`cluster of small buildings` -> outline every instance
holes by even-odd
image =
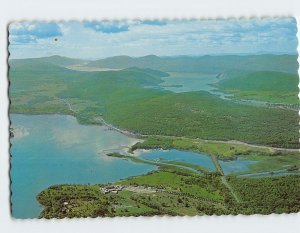
[[[121,192],[123,188],[123,186],[119,185],[112,185],[110,186],[106,186],[101,188],[102,192],[105,194],[109,193],[113,193],[117,194],[120,190]]]
[[[72,212],[72,208],[77,207],[78,207],[78,204],[72,203],[72,204],[68,202],[63,202],[63,206],[61,210],[63,214],[64,212],[65,214],[70,212],[71,210]]]

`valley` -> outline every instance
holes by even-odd
[[[153,55],[134,59],[124,56],[91,61],[56,56],[32,59],[9,60],[10,96],[11,100],[10,111],[12,132],[27,131],[22,137],[11,138],[12,146],[11,150],[14,166],[12,170],[13,179],[28,178],[21,183],[12,185],[14,203],[29,203],[22,208],[13,207],[13,215],[25,218],[37,217],[48,218],[113,216],[198,215],[293,213],[298,211],[299,171],[300,167],[298,109],[297,69],[298,65],[294,55],[221,56],[185,57],[158,57]],[[106,194],[101,191],[105,186],[118,185],[124,187],[119,192]],[[19,169],[26,164],[30,167],[32,163],[39,165],[34,169]],[[32,184],[36,177],[40,178],[40,183]],[[270,199],[265,198],[264,193],[268,193]],[[51,175],[55,170],[56,176]]]

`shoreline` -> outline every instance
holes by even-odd
[[[220,140],[203,139],[199,138],[190,138],[183,136],[175,137],[177,136],[165,135],[151,135],[141,134],[135,133],[118,128],[110,124],[108,124],[102,117],[100,122],[96,122],[95,124],[87,123],[86,124],[79,121],[77,117],[75,115],[64,113],[31,113],[13,112],[9,112],[8,115],[10,123],[10,127],[11,126],[10,115],[12,114],[25,115],[63,115],[74,117],[78,123],[78,124],[83,125],[97,125],[102,126],[104,125],[109,128],[125,135],[128,136],[130,135],[133,138],[137,138],[141,139],[149,137],[161,137],[179,139],[201,140],[205,142],[218,143],[226,144],[239,145],[243,145],[256,148],[262,148],[273,150],[279,150],[291,152],[300,152],[300,148],[292,148],[274,147],[262,145],[252,144],[249,143],[236,140],[226,140],[228,141]]]
[[[61,115],[73,117],[75,117],[76,119],[77,120],[77,119],[75,116],[68,114],[60,114],[56,113],[46,114],[30,114],[16,113],[9,113],[11,114],[22,115],[26,116],[35,115],[59,115],[57,116]],[[152,172],[149,172],[145,174],[151,173]],[[78,122],[79,125],[80,123],[78,121],[76,122]],[[141,175],[136,175],[139,176],[143,176]],[[168,166],[170,166],[170,165],[169,165],[165,164]],[[171,165],[173,167],[175,166],[173,165]],[[125,178],[123,179],[128,179],[126,178]]]

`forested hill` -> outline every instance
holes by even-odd
[[[285,72],[292,73],[297,73],[298,68],[297,55],[253,55],[243,56],[235,55],[213,56],[208,56],[190,57],[186,56],[176,57],[160,57],[153,55],[149,55],[147,56],[134,58],[127,56],[119,56],[107,58],[90,62],[86,65],[93,67],[121,69],[131,67],[150,68],[163,71],[184,72],[195,72],[218,73],[230,70],[242,70],[257,71],[264,70]]]
[[[139,134],[148,135],[159,135],[217,140],[237,140],[253,144],[290,148],[299,148],[299,121],[297,112],[292,110],[248,105],[221,99],[206,92],[193,92],[175,93],[159,88],[164,72],[151,69],[131,68],[122,70],[87,72],[72,70],[41,59],[28,59],[10,63],[9,77],[10,83],[10,113],[17,113],[33,114],[58,113],[74,115],[80,123],[91,124],[98,124],[100,117],[116,127]]]

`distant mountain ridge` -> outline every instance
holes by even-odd
[[[49,71],[56,72],[60,72],[77,73],[77,71],[70,68],[73,65],[82,65],[84,66],[88,64],[88,61],[84,60],[58,56],[54,56],[37,58],[13,59],[9,60],[10,71],[18,71],[22,72],[26,71],[37,72],[35,71],[44,72]],[[165,72],[149,68],[142,68],[134,66],[130,66],[130,67],[122,69],[119,71],[129,72],[133,72],[137,73],[142,72],[142,73],[157,77],[165,77],[170,75]]]
[[[40,63],[40,64],[44,63],[45,64],[51,64],[64,67],[72,65],[81,64],[85,63],[88,61],[81,59],[75,59],[67,57],[59,56],[60,55],[54,55],[54,56],[35,58],[14,59],[10,59],[9,62],[10,65],[19,66],[36,64]]]
[[[110,57],[107,58],[89,62],[87,65],[93,67],[100,67],[111,68],[115,67],[118,69],[123,69],[132,67],[145,68],[152,68],[152,70],[154,66],[156,67],[160,65],[159,63],[162,61],[162,58],[154,55],[150,55],[136,58],[124,55],[120,56]]]
[[[196,57],[160,57],[153,55],[134,58],[129,56],[116,56],[89,62],[86,66],[95,67],[121,69],[132,67],[147,68],[169,72],[198,72],[217,73],[229,70],[248,70],[253,71],[262,70],[279,71],[283,72],[296,73],[298,69],[297,55],[235,55],[213,56],[208,55]]]
[[[276,71],[292,73],[298,73],[298,68],[297,55],[277,55],[265,54],[263,55],[222,55],[214,56],[208,55],[193,57],[188,56],[166,57],[161,57],[154,55],[149,55],[141,57],[120,56],[110,57],[93,61],[64,57],[56,55],[48,57],[21,59],[10,59],[9,64],[14,67],[25,66],[33,66],[40,65],[41,67],[46,66],[56,66],[65,67],[73,65],[83,65],[89,67],[119,69],[125,69],[134,67],[144,69],[146,68],[164,72],[192,72],[217,73],[225,72],[231,70],[238,70],[259,71],[263,70],[270,71]]]

